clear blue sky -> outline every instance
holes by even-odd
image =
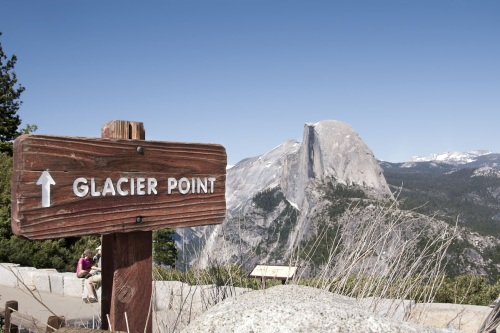
[[[458,150],[488,149],[500,153],[500,0],[304,1],[243,0],[111,1],[80,1],[0,0],[0,41],[7,55],[17,54],[18,60],[15,70],[20,83],[26,87],[19,113],[24,124],[38,124],[37,134],[92,137],[100,137],[101,126],[111,120],[143,121],[148,140],[212,143],[225,145],[230,165],[244,158],[262,154],[289,139],[302,140],[304,123],[331,119],[346,122],[354,128],[379,159],[395,162],[406,161],[412,156]]]

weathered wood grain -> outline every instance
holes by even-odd
[[[225,186],[227,157],[223,146],[215,144],[181,143],[122,139],[62,137],[38,135],[22,135],[14,141],[14,167],[12,179],[12,228],[14,233],[31,239],[41,239],[123,232],[155,230],[170,227],[190,226],[221,223],[225,215]],[[77,197],[73,191],[73,182],[80,177],[94,180],[98,191],[109,177],[115,183],[120,177],[135,178],[155,178],[158,182],[156,195],[114,195]],[[167,177],[182,178],[215,177],[213,193],[194,193],[182,194],[177,191],[167,194]],[[56,183],[51,188],[51,207],[41,207],[41,186],[36,184],[43,171],[48,171]]]
[[[103,236],[102,244],[103,248],[102,252],[103,276],[101,307],[103,318],[109,313],[110,324],[114,330],[136,332],[143,332],[152,333],[152,310],[151,306],[152,284],[152,231],[140,231],[127,233],[117,233]],[[103,321],[103,328],[109,328],[108,323]]]
[[[151,297],[152,293],[152,231],[132,231],[134,232],[106,234],[102,236],[102,260],[103,278],[101,308],[102,318],[109,318],[109,322],[103,321],[102,328],[122,331],[152,333],[152,325]],[[145,133],[142,123],[123,121],[112,121],[103,126],[102,131],[103,138],[118,138],[145,139]]]

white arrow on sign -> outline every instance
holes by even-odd
[[[38,180],[36,184],[37,185],[42,185],[42,207],[50,207],[50,186],[56,184],[52,177],[51,176],[48,171],[44,171],[41,176]]]

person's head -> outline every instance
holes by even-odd
[[[96,249],[99,254],[101,254],[101,245],[99,245]]]
[[[89,250],[85,250],[84,253],[83,253],[85,257],[92,258],[93,253],[91,253],[93,252]]]

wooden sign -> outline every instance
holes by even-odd
[[[158,229],[222,223],[225,215],[225,188],[227,157],[223,146],[215,144],[181,143],[122,139],[63,137],[38,135],[22,135],[14,141],[14,159],[11,194],[12,212],[12,229],[14,233],[32,239],[42,239],[136,231],[149,231]]]

